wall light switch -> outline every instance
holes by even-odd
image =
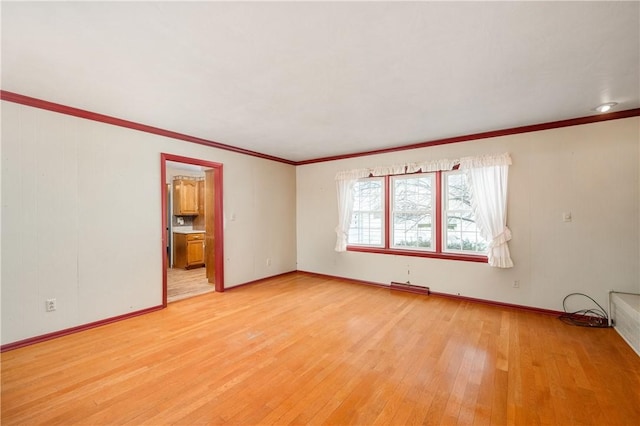
[[[564,222],[570,222],[572,221],[572,217],[571,212],[564,212],[562,217]]]

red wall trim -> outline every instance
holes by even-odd
[[[0,346],[0,352],[12,350],[68,335],[98,327],[149,313],[163,309],[165,307],[161,305],[113,317],[78,326],[50,333],[38,336],[7,344]]]
[[[216,253],[215,258],[215,266],[216,270],[214,287],[216,292],[224,292],[224,233],[223,180],[223,166],[221,163],[220,166],[215,168],[214,177],[214,197],[215,213],[216,217],[214,226],[216,238],[214,244]]]
[[[359,280],[351,278],[348,278],[332,275],[318,273],[299,270],[295,271],[295,272],[315,277],[326,279],[332,279],[336,280],[345,281],[348,283],[356,284],[360,284],[370,286],[381,288],[390,289],[390,285],[387,285],[370,281]]]
[[[358,252],[392,255],[419,257],[439,259],[476,262],[481,263],[488,263],[488,256],[480,256],[460,254],[440,253],[429,251],[406,250],[396,249],[388,249],[376,247],[366,247],[347,245],[347,251]]]
[[[640,108],[589,116],[491,131],[415,143],[401,146],[306,160],[300,161],[293,161],[213,141],[183,134],[109,116],[51,102],[3,90],[0,90],[0,100],[6,101],[100,122],[194,143],[274,161],[296,166],[385,153],[414,149],[445,144],[463,142],[494,137],[552,129],[632,117],[640,115]]]
[[[447,222],[443,218],[444,212],[442,208],[443,204],[442,203],[443,190],[442,183],[442,172],[436,172],[435,175],[435,219],[434,223],[435,229],[435,248],[437,253],[441,254],[443,250],[442,249],[443,223]],[[488,257],[487,260],[488,263]]]
[[[494,301],[444,293],[438,292],[430,291],[430,295],[440,297],[449,298],[484,304],[492,305],[498,307],[516,309],[535,313],[558,316],[564,314],[564,312],[522,305],[512,304]],[[383,284],[331,275],[298,270],[297,272],[308,275],[333,279],[342,280],[353,283],[386,288],[391,290],[391,284],[387,285]],[[398,287],[396,291],[412,292]]]
[[[431,291],[431,295],[439,297],[448,298],[472,302],[473,303],[478,303],[490,305],[499,307],[516,309],[526,311],[542,314],[549,315],[557,316],[565,314],[564,312],[522,305],[513,304],[483,299],[469,297],[458,295],[454,295],[446,293],[436,292]]]
[[[384,176],[384,231],[383,235],[384,241],[384,250],[388,250],[390,246],[391,242],[391,215],[394,214],[390,211],[391,205],[391,198],[392,194],[391,187],[391,181],[390,176]]]
[[[367,246],[347,245],[347,251],[419,257],[488,263],[488,256],[460,253],[448,253],[442,251],[443,226],[444,226],[442,202],[443,188],[442,184],[443,182],[442,171],[428,172],[434,175],[435,197],[435,207],[434,205],[435,216],[433,225],[435,229],[435,251],[411,250],[392,248],[391,235],[391,208],[392,184],[392,176],[388,175],[384,176],[384,245],[380,246]]]
[[[82,331],[156,311],[164,308],[164,305],[158,306],[110,318],[79,326],[19,341],[0,346],[0,352],[4,352]],[[228,288],[230,290],[249,285],[256,284],[272,279],[298,273],[310,276],[328,279],[343,281],[347,283],[359,284],[381,288],[385,288],[391,290],[391,285],[331,275],[298,270],[275,275],[252,281]],[[516,309],[541,314],[557,316],[564,314],[564,312],[494,301],[444,293],[429,291],[432,296],[456,299],[466,301],[491,305],[499,307]],[[412,292],[397,287],[396,291],[401,291]]]
[[[266,277],[251,281],[236,285],[232,287],[228,287],[226,290],[228,291],[239,288],[239,287],[243,287],[255,284],[258,284],[268,280],[292,274],[294,274],[298,271],[293,270],[295,271],[291,271],[278,274]]]
[[[279,162],[295,166],[295,162],[277,157],[205,139],[187,135],[114,117],[88,111],[51,102],[22,95],[4,90],[0,90],[0,100],[6,101],[77,117],[131,129],[189,142],[208,146],[247,155]]]
[[[172,254],[167,252],[168,242],[168,219],[167,221],[168,200],[166,178],[166,163],[165,154],[161,152],[161,203],[162,213],[161,228],[161,236],[162,243],[161,248],[162,252],[161,256],[162,262],[162,306],[167,308],[167,275],[168,261],[167,256]]]
[[[165,188],[166,180],[166,161],[171,161],[201,166],[214,169],[214,228],[215,238],[214,242],[215,246],[215,282],[214,284],[216,292],[224,292],[224,226],[223,189],[223,164],[200,159],[192,158],[164,153],[161,153],[161,159],[162,215],[162,228],[163,242],[162,246],[163,254],[162,262],[163,272],[163,305],[167,306],[167,284],[166,277],[167,261],[165,253],[167,220],[166,215],[168,201]]]
[[[341,155],[318,158],[295,162],[296,166],[322,162],[332,161],[350,158],[394,152],[414,149],[446,144],[471,141],[488,138],[546,130],[618,119],[640,116],[640,108],[628,110],[557,121],[524,126],[491,131],[459,136],[423,142],[395,147]]]

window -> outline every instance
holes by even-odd
[[[465,173],[457,171],[421,173],[359,179],[356,183],[354,191],[354,206],[351,224],[348,235],[348,249],[354,251],[370,251],[379,253],[448,258],[464,260],[486,261],[486,252],[488,245],[479,232],[471,204],[471,196]]]
[[[384,217],[384,178],[372,178],[357,181],[354,187],[354,199],[353,214],[347,242],[358,245],[383,247]]]
[[[478,253],[482,254],[486,252],[487,246],[485,239],[481,236],[475,220],[475,218],[471,204],[471,197],[470,190],[467,184],[467,178],[465,173],[457,172],[443,172],[443,192],[444,196],[443,205],[443,216],[444,222],[443,235],[444,251],[453,252]]]
[[[391,219],[392,227],[392,242],[391,247],[404,249],[411,248],[418,250],[433,250],[435,237],[433,224],[435,202],[434,197],[435,193],[433,189],[434,181],[432,174],[419,174],[407,176],[391,176],[392,188]]]

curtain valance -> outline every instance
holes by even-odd
[[[430,172],[452,170],[454,167],[459,165],[461,170],[474,168],[507,165],[511,165],[511,159],[508,153],[482,156],[478,157],[464,157],[460,159],[447,159],[431,160],[386,166],[381,166],[343,171],[338,172],[335,177],[336,180],[355,180],[368,177],[374,177],[421,172],[425,173]]]
[[[488,167],[503,166],[509,166],[513,163],[510,156],[507,152],[502,154],[494,155],[488,155],[477,157],[464,157],[460,159],[460,169],[467,169]]]
[[[342,252],[347,249],[348,236],[353,208],[353,190],[358,179],[369,177],[389,176],[407,173],[444,171],[451,170],[456,166],[467,175],[471,197],[471,201],[478,227],[483,237],[489,242],[488,261],[490,266],[501,268],[513,267],[507,242],[511,239],[511,232],[507,226],[507,191],[508,169],[512,162],[509,153],[502,154],[473,157],[464,157],[460,159],[446,159],[342,171],[336,174],[339,217],[338,224],[335,230],[337,237],[335,251]]]

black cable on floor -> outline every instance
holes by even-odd
[[[560,320],[568,324],[576,326],[599,328],[609,328],[609,319],[608,315],[602,306],[597,303],[594,299],[587,295],[582,293],[571,293],[563,298],[563,308],[565,313],[559,317]],[[584,309],[573,312],[567,312],[566,305],[566,300],[573,296],[582,296],[587,298],[593,302],[598,308]]]

